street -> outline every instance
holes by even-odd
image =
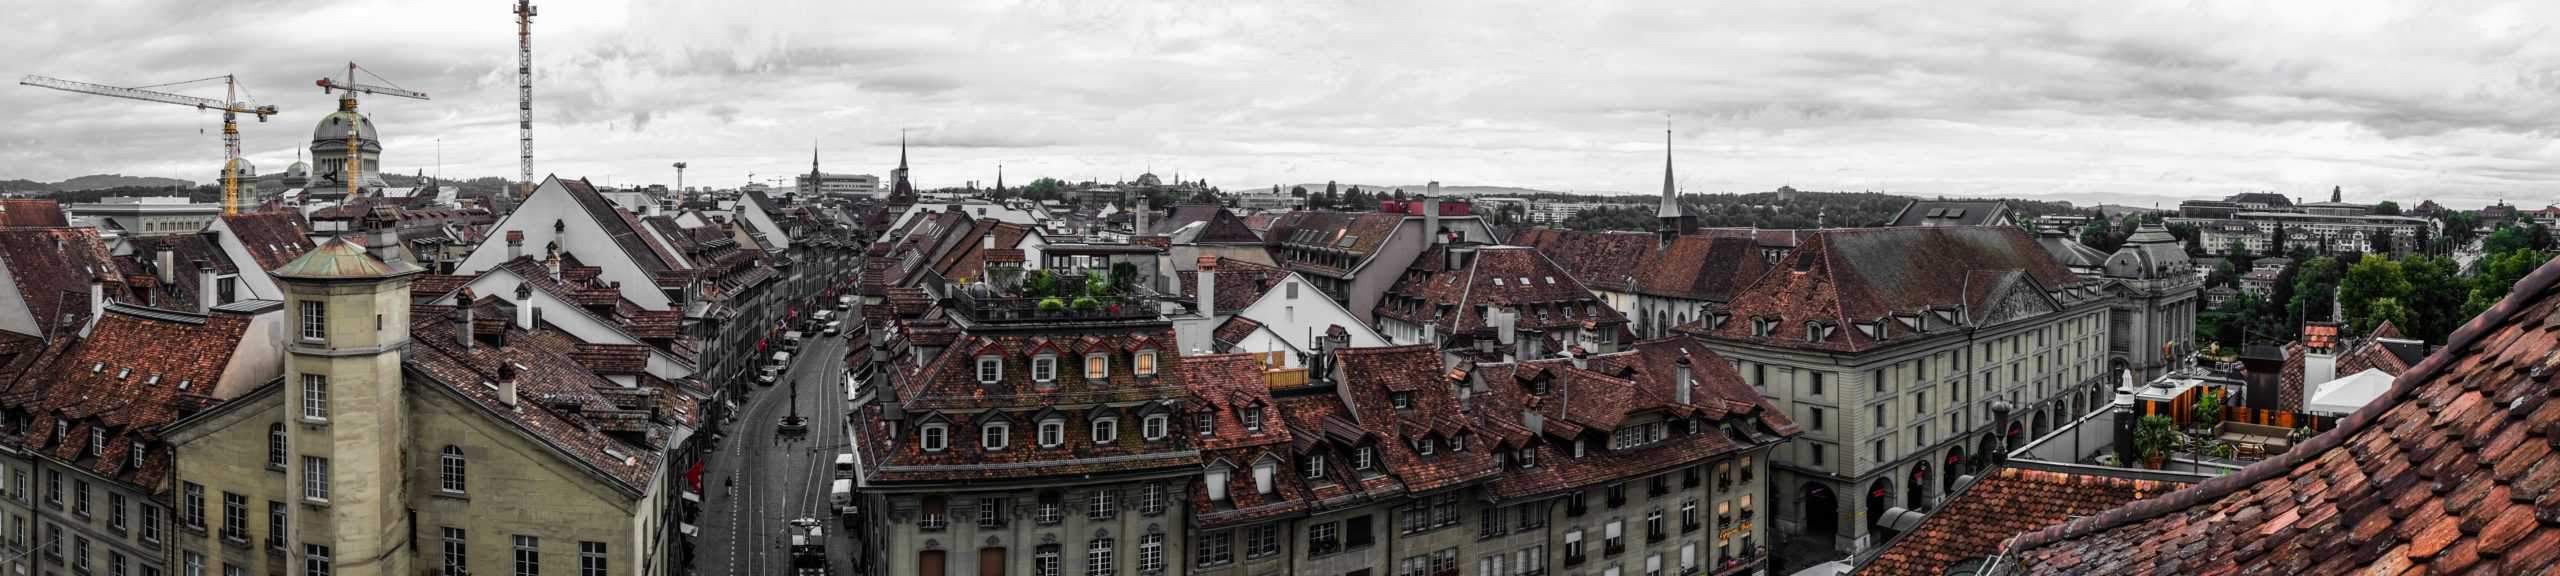
[[[749,383],[750,395],[706,468],[701,553],[694,567],[695,574],[787,574],[790,570],[788,521],[797,518],[818,518],[826,528],[832,564],[839,570],[850,565],[849,541],[833,515],[829,492],[835,455],[845,449],[842,383],[846,346],[841,337],[810,332],[782,380],[769,387]],[[778,423],[791,412],[795,390],[798,398],[798,413],[808,419],[807,432],[795,435],[778,433]]]

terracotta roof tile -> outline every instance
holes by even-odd
[[[249,318],[232,314],[196,315],[115,305],[92,329],[89,335],[72,344],[53,369],[29,374],[41,392],[17,407],[32,418],[23,435],[28,448],[42,452],[96,474],[156,490],[168,474],[167,451],[154,449],[137,468],[128,453],[136,441],[154,447],[167,424],[218,403],[212,395],[231,362],[231,354],[248,332]],[[105,452],[90,450],[92,430],[104,430]],[[67,423],[68,437],[55,437],[57,422]]]
[[[1808,233],[1805,242],[1776,267],[1737,293],[1721,311],[1730,314],[1726,321],[1701,320],[1682,326],[1682,330],[1712,338],[1816,350],[1857,351],[1921,333],[1896,320],[1898,314],[1925,325],[1963,325],[1994,321],[1992,300],[2053,298],[2084,282],[2015,226],[1824,229]],[[1860,323],[1881,324],[1884,337],[1871,337],[1852,327]],[[1809,323],[1825,327],[1829,337],[1808,338],[1804,326]],[[1756,322],[1775,322],[1775,332],[1765,336],[1755,333]],[[1940,310],[1952,316],[1952,323],[1936,319]]]
[[[2447,345],[2398,377],[2389,391],[2330,430],[2280,455],[2192,487],[2019,536],[2013,546],[2018,573],[2087,573],[2088,567],[2164,567],[2268,566],[2287,572],[2459,572],[2480,566],[2504,573],[2543,573],[2560,561],[2549,542],[2560,529],[2547,521],[2554,472],[2548,457],[2560,418],[2560,402],[2549,402],[2560,366],[2560,263],[2545,265],[2518,283],[2510,295],[2449,337]]]
[[[432,385],[440,385],[480,405],[499,420],[519,427],[532,439],[556,447],[630,492],[644,491],[660,469],[661,451],[650,446],[625,442],[608,433],[608,424],[622,420],[616,416],[647,417],[613,404],[599,390],[620,388],[564,353],[519,332],[508,337],[509,346],[478,345],[465,349],[458,344],[451,322],[422,318],[413,320],[410,353],[403,359],[410,367],[433,377]],[[501,379],[501,364],[514,366],[519,402],[509,407],[490,383]]]
[[[69,227],[65,214],[54,199],[0,199],[0,228],[43,227]]]
[[[316,246],[308,236],[311,228],[300,213],[289,210],[247,212],[222,216],[223,221],[230,232],[250,254],[259,270],[272,270],[282,266]]]
[[[1249,261],[1218,257],[1213,271],[1217,289],[1215,294],[1217,313],[1233,313],[1250,306],[1269,290],[1277,286],[1289,274],[1286,270]],[[1178,274],[1182,297],[1196,302],[1198,291],[1198,273]]]
[[[1884,576],[1938,576],[1958,562],[1988,558],[2000,552],[2000,545],[2014,535],[2100,512],[2137,500],[2156,497],[2186,484],[2012,468],[2004,468],[1962,488],[1910,532],[1888,543],[1882,552],[1858,568],[1856,574]],[[2280,524],[2270,522],[2261,529],[2275,528]],[[2298,515],[2284,524],[2299,523]]]
[[[1436,324],[1441,334],[1452,334],[1492,326],[1479,307],[1506,310],[1518,315],[1517,327],[1524,330],[1569,331],[1582,329],[1587,322],[1612,332],[1628,319],[1601,301],[1572,275],[1535,249],[1517,246],[1488,246],[1478,248],[1461,268],[1444,267],[1442,253],[1453,248],[1445,246],[1426,251],[1407,274],[1392,286],[1375,311],[1377,315],[1418,324]]]
[[[1687,337],[1636,342],[1629,350],[1589,357],[1584,368],[1576,368],[1568,358],[1475,366],[1474,377],[1485,385],[1478,395],[1480,423],[1497,434],[1488,440],[1510,449],[1536,449],[1536,466],[1506,470],[1494,488],[1504,499],[1558,493],[1610,482],[1622,481],[1775,444],[1799,433],[1801,428],[1749,385],[1718,355]],[[1640,415],[1687,423],[1716,433],[1676,433],[1660,442],[1627,451],[1601,450],[1577,458],[1534,436],[1580,441],[1584,434],[1604,435],[1624,420]],[[1678,403],[1676,375],[1683,359],[1691,366],[1692,397],[1687,404]],[[1518,415],[1528,410],[1541,413],[1544,427],[1529,431]]]
[[[128,301],[131,297],[111,253],[93,228],[0,228],[0,263],[6,266],[27,314],[32,316],[40,336],[55,331],[65,315],[85,319],[89,313],[89,283],[91,278],[103,279],[105,296],[112,301]]]

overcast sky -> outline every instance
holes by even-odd
[[[1675,129],[1680,183],[1689,192],[1751,192],[1781,187],[2146,202],[2261,190],[2308,197],[2344,185],[2350,200],[2546,203],[2560,199],[2560,35],[2560,1],[2316,0],[2293,2],[2062,0],[1531,2],[1218,1],[1118,2],[848,1],[598,2],[546,0],[535,23],[537,172],[618,184],[673,183],[672,161],[688,161],[687,183],[729,185],[805,171],[813,143],[829,172],[888,173],[901,129],[908,130],[915,177],[924,187],[992,180],[1000,162],[1011,184],[1039,176],[1113,180],[1152,170],[1234,189],[1297,182],[1443,183],[1649,193],[1659,191],[1665,122]],[[462,177],[516,174],[515,33],[509,1],[0,1],[13,33],[0,36],[9,72],[133,86],[232,73],[282,116],[243,128],[246,150],[264,170],[282,169],[335,101],[311,83],[353,61],[434,101],[369,98],[363,105],[388,137],[385,169]],[[214,180],[220,164],[219,114],[11,85],[0,95],[0,176],[49,180],[97,172]]]

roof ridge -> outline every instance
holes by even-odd
[[[2517,313],[2550,296],[2546,294],[2560,278],[2560,262],[2547,263],[2516,283],[2508,296],[2449,335],[2444,347],[2395,379],[2389,391],[2339,422],[2336,426],[2275,457],[2266,459],[2235,472],[2157,497],[2134,502],[2099,515],[2086,517],[2012,537],[2003,548],[2005,555],[2161,517],[2188,507],[2218,500],[2254,484],[2290,475],[2296,468],[2328,452],[2345,446],[2348,438],[2366,430],[2420,387],[2460,360],[2456,353],[2478,344],[2479,340],[2509,323]]]

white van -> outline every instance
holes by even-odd
[[[838,514],[847,513],[852,507],[852,487],[853,481],[849,479],[838,479],[833,481],[830,496],[830,500]]]
[[[854,459],[852,453],[841,453],[836,457],[835,464],[836,478],[841,479],[851,478],[854,473],[853,463]]]

